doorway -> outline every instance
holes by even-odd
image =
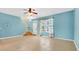
[[[32,27],[33,25],[32,29],[33,27],[33,33],[41,36],[52,37],[54,36],[54,32],[53,21],[55,19],[51,18],[47,18],[49,19],[42,19],[44,20],[40,19],[38,22],[38,19],[33,21]]]

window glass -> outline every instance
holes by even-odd
[[[40,35],[43,36],[53,36],[53,18],[49,18],[51,19],[44,20],[40,20]]]

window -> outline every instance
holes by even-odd
[[[49,19],[43,20],[41,20],[37,21],[39,20],[34,20],[32,25],[33,27],[32,28],[33,34],[37,34],[41,36],[46,36],[53,37],[53,18],[51,18]]]
[[[53,18],[47,20],[49,20],[49,36],[53,36]]]
[[[48,36],[48,20],[40,20],[40,35],[43,36]]]
[[[53,36],[53,18],[49,18],[51,19],[41,20],[40,21],[40,35],[43,36]]]

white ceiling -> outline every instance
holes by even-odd
[[[60,13],[67,11],[73,10],[73,8],[35,8],[38,13],[37,17],[40,17],[50,15]],[[23,17],[24,13],[23,15],[24,9],[20,8],[0,8],[0,12],[1,12],[13,15]]]

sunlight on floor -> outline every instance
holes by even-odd
[[[73,41],[69,41],[65,40],[57,39],[45,37],[35,36],[24,36],[20,37],[10,38],[0,40],[0,50],[3,51],[76,51],[76,49],[75,45]]]

